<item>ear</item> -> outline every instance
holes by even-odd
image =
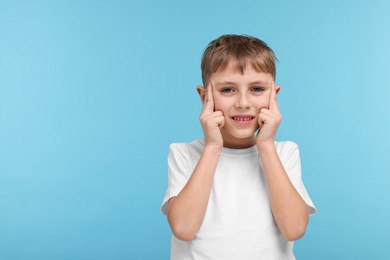
[[[276,93],[277,95],[281,89],[280,85],[276,85],[275,87]]]
[[[202,104],[203,104],[205,99],[206,93],[206,89],[202,86],[198,85],[197,88],[196,88],[199,95],[201,99]]]

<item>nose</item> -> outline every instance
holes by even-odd
[[[236,103],[236,107],[239,108],[249,108],[251,104],[250,103],[249,97],[245,94],[247,93],[241,93],[241,96],[240,94]]]

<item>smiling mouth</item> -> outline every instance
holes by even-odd
[[[254,119],[254,117],[250,116],[240,117],[234,116],[236,117],[232,117],[233,120],[243,122],[250,121]]]

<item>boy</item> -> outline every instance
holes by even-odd
[[[278,106],[276,95],[281,88],[274,84],[276,73],[274,53],[264,42],[254,37],[235,35],[223,35],[209,44],[202,57],[202,77],[204,88],[198,85],[197,89],[203,104],[200,120],[204,134],[204,139],[199,139],[192,142],[171,144],[168,159],[168,189],[164,198],[161,209],[167,217],[173,233],[171,255],[171,260],[202,259],[241,259],[245,260],[258,259],[295,259],[293,252],[293,241],[303,236],[308,222],[308,216],[314,214],[316,210],[302,182],[299,152],[297,145],[291,142],[274,142],[275,136],[282,118]]]

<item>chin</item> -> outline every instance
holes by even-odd
[[[232,138],[242,139],[246,139],[254,137],[254,135],[257,129],[253,130],[254,129],[240,129],[242,130],[228,131],[224,132],[229,136],[234,137]]]
[[[233,137],[237,138],[238,139],[246,139],[254,137],[254,133],[250,134],[246,134],[234,135]]]

